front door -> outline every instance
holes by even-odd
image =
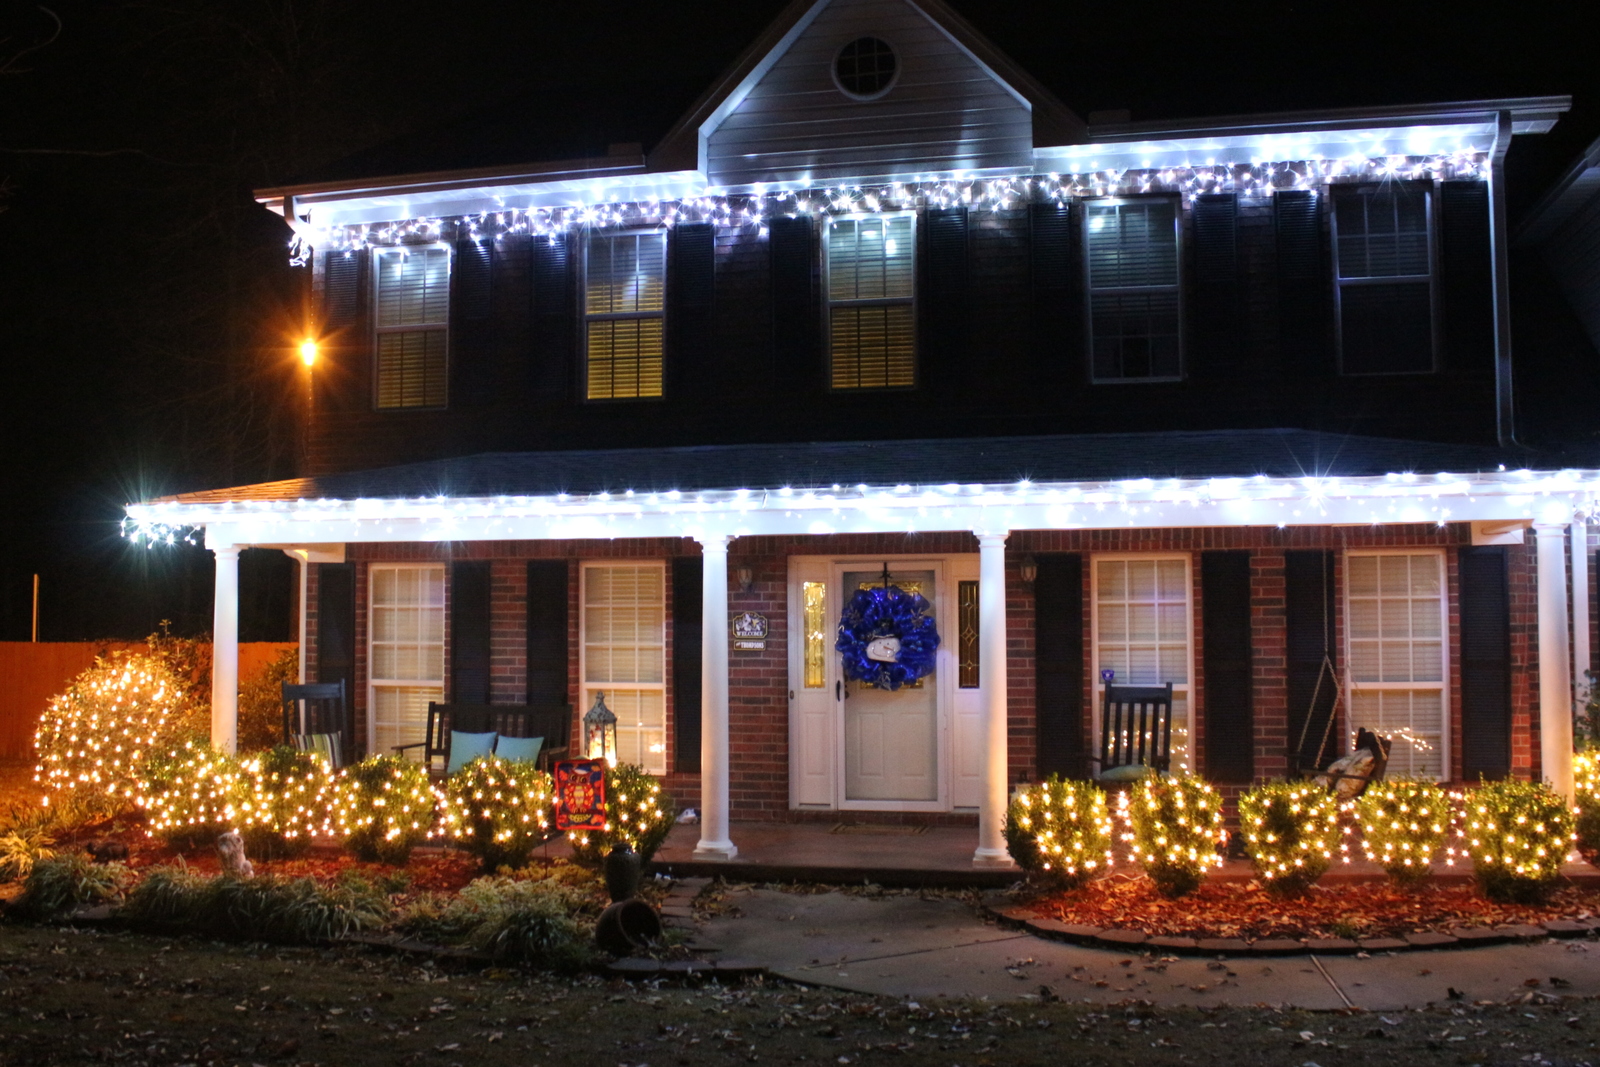
[[[939,798],[939,718],[938,711],[939,671],[890,691],[859,680],[843,680],[843,800],[847,803],[865,801],[936,802]],[[937,624],[936,570],[895,567],[889,572],[889,584],[926,598]],[[849,565],[839,568],[840,610],[857,591],[884,585],[884,569],[862,570]]]

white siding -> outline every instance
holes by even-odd
[[[712,184],[733,186],[759,182],[816,181],[1001,167],[1032,166],[1032,120],[1030,108],[916,8],[901,0],[833,0],[707,139],[707,167]],[[876,36],[893,46],[899,66],[898,79],[884,96],[867,102],[850,99],[835,85],[831,70],[839,48],[861,36]]]

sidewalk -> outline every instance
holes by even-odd
[[[1452,1001],[1504,1000],[1527,995],[1600,996],[1600,942],[1569,941],[1374,955],[1370,958],[1306,955],[1225,960],[1110,951],[1049,941],[987,921],[963,902],[892,893],[879,897],[839,893],[807,894],[750,888],[734,890],[727,899],[731,913],[701,924],[699,941],[715,946],[715,956],[762,965],[776,975],[809,984],[910,998],[973,997],[1008,1000],[1049,998],[1098,1003],[1144,1000],[1160,1005],[1265,1005],[1323,1010],[1398,1010]]]

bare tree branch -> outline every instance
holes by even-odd
[[[48,37],[18,50],[7,56],[0,57],[0,76],[22,74],[28,71],[18,66],[19,61],[28,55],[51,45],[59,38],[63,28],[62,21],[53,10],[41,5],[36,9],[48,16],[53,23],[53,28]],[[5,44],[10,38],[0,40],[0,44]]]

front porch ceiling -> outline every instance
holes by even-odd
[[[1467,474],[1394,473],[1375,477],[1272,477],[965,484],[836,485],[829,487],[499,496],[268,500],[246,499],[170,500],[128,505],[127,533],[135,539],[166,540],[180,530],[203,529],[209,546],[326,543],[705,537],[978,531],[1397,524],[1524,521],[1558,525],[1592,512],[1600,495],[1600,470],[1516,471]]]

